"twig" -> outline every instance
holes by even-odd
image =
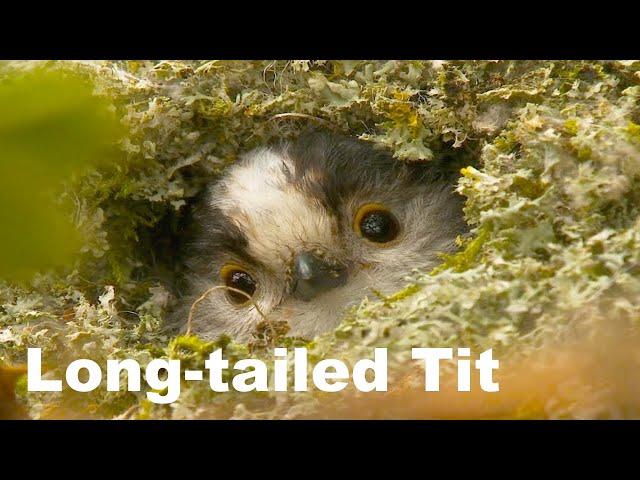
[[[305,119],[314,120],[327,126],[337,131],[338,127],[327,120],[321,118],[306,114],[289,112],[290,113],[282,113],[274,115],[269,120],[275,120],[285,118],[301,118]]]
[[[133,414],[139,407],[138,403],[128,408],[125,412],[120,415],[116,417],[116,419],[121,420],[129,420],[130,418]]]
[[[231,287],[224,285],[220,285],[211,288],[207,290],[197,299],[194,302],[190,308],[189,313],[187,325],[187,329],[186,333],[188,336],[191,332],[191,327],[194,313],[196,308],[199,303],[206,299],[207,296],[212,292],[216,290],[223,289],[243,295],[250,301],[265,322],[269,323],[269,320],[249,294],[241,290]]]

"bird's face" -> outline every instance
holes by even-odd
[[[438,253],[453,250],[455,237],[465,229],[461,211],[461,199],[453,190],[454,180],[434,166],[410,166],[393,160],[389,154],[360,141],[326,134],[313,134],[281,147],[254,150],[229,169],[224,177],[211,188],[196,218],[200,231],[189,262],[193,295],[185,300],[190,303],[202,293],[217,285],[231,287],[213,291],[197,306],[191,329],[208,338],[224,333],[245,341],[263,318],[289,321],[290,335],[310,337],[337,327],[347,307],[357,304],[374,291],[391,294],[405,286],[407,275],[415,268],[427,270],[438,264]]]

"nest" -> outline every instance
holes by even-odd
[[[95,95],[106,100],[126,131],[118,143],[119,157],[67,183],[64,197],[72,200],[75,223],[86,234],[81,257],[71,266],[40,273],[28,284],[0,283],[0,361],[9,364],[24,363],[27,347],[41,347],[48,369],[57,376],[72,359],[132,358],[144,365],[155,358],[180,358],[184,368],[199,365],[218,347],[233,361],[250,355],[268,358],[273,346],[306,345],[312,358],[337,357],[351,364],[381,347],[388,348],[390,383],[400,387],[383,401],[362,399],[355,391],[333,396],[319,392],[246,394],[210,392],[207,385],[184,384],[179,400],[169,406],[151,404],[142,392],[28,393],[24,379],[17,382],[17,400],[34,418],[284,418],[354,416],[434,417],[497,416],[511,418],[588,418],[637,417],[640,411],[639,379],[620,393],[619,375],[608,374],[605,365],[621,365],[600,351],[603,345],[627,345],[628,349],[614,358],[638,363],[634,342],[610,341],[633,338],[640,316],[640,62],[518,61],[283,61],[129,62],[64,62],[4,64],[1,76],[38,69],[62,71],[91,80]],[[393,296],[363,301],[349,312],[336,330],[314,339],[286,338],[286,324],[262,324],[249,344],[238,344],[225,337],[211,343],[192,335],[172,336],[163,327],[180,261],[174,253],[188,208],[206,182],[217,175],[241,153],[276,138],[293,136],[311,124],[318,124],[388,147],[400,162],[427,161],[447,155],[466,164],[457,188],[466,198],[464,212],[472,234],[432,272],[408,272],[407,287]],[[547,376],[549,388],[527,387],[518,382],[517,393],[501,404],[483,398],[430,405],[418,400],[411,386],[411,347],[469,347],[478,351],[494,348],[494,357],[508,359],[510,372],[552,368],[568,344],[576,354]],[[586,353],[598,350],[606,362]]]

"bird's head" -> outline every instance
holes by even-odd
[[[201,301],[193,317],[192,330],[208,338],[224,333],[245,341],[265,314],[270,319],[289,321],[291,335],[309,337],[337,327],[347,307],[358,303],[374,289],[390,295],[407,284],[406,276],[414,269],[428,270],[439,262],[439,253],[454,250],[456,236],[465,230],[462,212],[462,197],[454,192],[456,173],[443,162],[410,165],[393,159],[390,153],[359,140],[331,134],[314,133],[302,136],[297,141],[252,151],[227,170],[224,177],[210,187],[195,216],[199,233],[188,254],[189,277],[192,293],[183,300],[189,304],[202,293],[217,285],[232,287],[214,291]]]

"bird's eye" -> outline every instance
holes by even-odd
[[[236,291],[231,290],[227,290],[227,295],[230,301],[238,305],[247,303],[253,295],[256,289],[256,283],[251,275],[239,266],[231,264],[227,264],[221,268],[221,277],[226,286],[240,291],[246,293],[246,295]]]
[[[370,203],[362,206],[358,211],[354,219],[354,229],[356,233],[372,242],[383,244],[394,240],[398,235],[400,231],[400,226],[396,218],[387,208],[380,204],[376,203]]]

